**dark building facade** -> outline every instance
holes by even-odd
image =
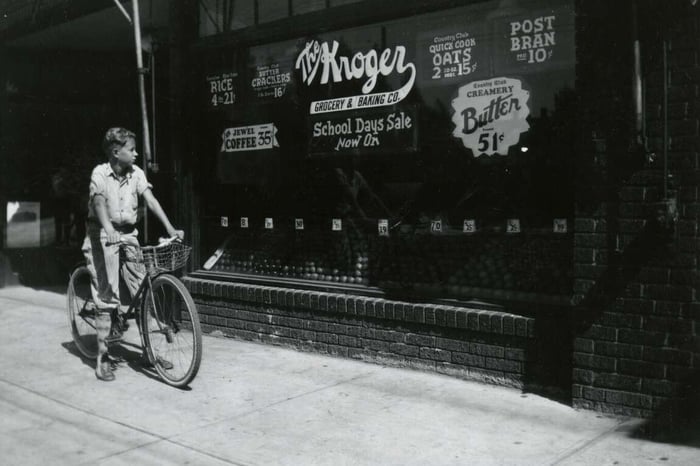
[[[503,0],[499,1],[245,1],[174,2],[168,7],[167,60],[162,86],[168,97],[159,107],[168,145],[159,176],[170,189],[172,206],[196,249],[186,283],[197,302],[205,331],[384,364],[410,367],[550,394],[580,407],[645,417],[675,408],[695,393],[700,351],[697,323],[699,98],[698,9],[691,1],[670,2],[662,7],[650,1]]]

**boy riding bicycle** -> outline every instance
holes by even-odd
[[[134,164],[138,154],[135,149],[135,133],[123,128],[110,128],[104,136],[102,147],[109,161],[95,167],[91,176],[89,191],[89,208],[86,235],[82,248],[91,277],[91,293],[96,306],[96,316],[95,321],[98,352],[95,373],[98,379],[108,381],[115,379],[111,366],[105,359],[107,352],[106,340],[110,333],[112,312],[119,317],[117,322],[124,330],[127,322],[119,315],[120,303],[119,287],[120,265],[122,276],[132,298],[146,274],[143,265],[138,262],[139,244],[136,227],[139,195],[143,198],[146,204],[164,226],[169,236],[184,239],[184,231],[175,229],[152,192],[144,171]],[[125,256],[125,260],[120,262],[120,249]]]

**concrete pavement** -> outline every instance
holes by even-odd
[[[123,465],[461,465],[689,465],[700,464],[700,451],[689,443],[672,445],[643,439],[636,434],[645,421],[606,417],[590,411],[580,411],[534,394],[459,380],[435,374],[392,368],[219,337],[205,336],[202,368],[189,390],[178,390],[165,385],[139,363],[137,346],[126,346],[120,353],[125,361],[119,365],[114,383],[99,382],[94,376],[92,362],[81,359],[73,347],[64,310],[65,294],[15,286],[0,289],[0,461],[5,465]]]

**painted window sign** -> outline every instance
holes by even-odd
[[[233,72],[227,72],[229,73],[224,73],[209,75],[206,77],[206,81],[208,92],[209,103],[211,107],[227,106],[232,105],[237,101],[237,87],[236,83],[237,73]]]
[[[272,64],[270,65],[260,65],[256,67],[254,76],[251,81],[251,86],[256,96],[261,97],[271,97],[277,99],[283,97],[285,93],[287,84],[291,82],[291,71],[280,70],[280,64]]]
[[[427,34],[420,35],[418,39],[418,61],[421,65],[420,71],[422,81],[426,83],[443,83],[447,81],[456,81],[471,77],[482,71],[488,71],[488,61],[484,54],[485,46],[482,28],[478,25],[473,25],[467,30],[463,28],[455,31],[451,30],[432,31]]]
[[[529,92],[523,89],[521,80],[503,77],[472,82],[460,87],[457,97],[452,101],[453,112],[452,121],[455,127],[452,135],[462,140],[466,148],[471,149],[475,157],[482,155],[507,155],[510,147],[518,143],[520,134],[530,129],[527,120],[530,112],[528,106]]]
[[[287,41],[249,48],[248,59],[248,73],[246,80],[250,94],[256,102],[268,101],[276,101],[286,96],[293,79],[292,74],[293,64],[292,60],[296,47],[296,41]]]
[[[497,73],[524,73],[573,66],[574,56],[573,52],[574,44],[574,13],[571,8],[559,7],[531,11],[503,17],[496,19],[494,26],[498,40],[493,56]]]
[[[300,71],[302,82],[310,87],[316,80],[323,85],[355,80],[364,80],[360,94],[310,102],[310,114],[324,113],[392,105],[399,103],[407,96],[413,87],[416,75],[416,65],[406,59],[406,47],[400,44],[392,48],[386,48],[379,53],[374,49],[365,52],[359,51],[350,57],[338,54],[339,41],[321,42],[315,40],[307,42],[295,62],[295,68]],[[372,93],[380,76],[388,76],[393,74],[408,75],[407,82],[399,89],[387,92]]]
[[[323,115],[312,118],[311,131],[309,143],[309,153],[314,154],[323,154],[349,152],[358,153],[369,153],[387,151],[396,152],[410,150],[415,150],[416,145],[417,125],[415,109],[411,107],[388,112],[380,110],[346,113],[339,115]]]
[[[556,18],[555,15],[539,16],[533,19],[527,18],[510,22],[510,51],[516,55],[516,60],[520,62],[526,62],[530,64],[543,62],[552,56],[552,48],[556,45],[555,32],[553,24]]]
[[[222,143],[220,152],[235,152],[271,149],[275,147],[279,147],[276,136],[277,130],[273,123],[229,128],[225,129],[222,135]]]

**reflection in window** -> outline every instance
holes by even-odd
[[[308,13],[326,8],[326,0],[292,0],[292,13],[296,15]]]
[[[199,36],[204,37],[241,29],[278,20],[292,15],[300,15],[322,10],[331,7],[335,7],[359,2],[362,0],[290,0],[240,0],[199,0]]]
[[[360,2],[362,0],[330,0],[329,2],[329,6],[332,7],[339,6],[347,4],[356,3]]]
[[[221,13],[216,7],[216,0],[201,0],[199,3],[199,33],[200,37],[204,37],[220,33],[223,24]]]
[[[255,0],[200,0],[199,5],[199,33],[200,37],[204,37],[228,31],[240,29],[255,25]]]
[[[229,11],[229,15],[232,19],[228,22],[230,26],[227,30],[236,30],[251,26],[255,24],[255,9],[254,0],[232,0],[233,5]]]
[[[289,0],[266,0],[264,1],[258,1],[258,24],[261,24],[281,19],[289,16]]]

